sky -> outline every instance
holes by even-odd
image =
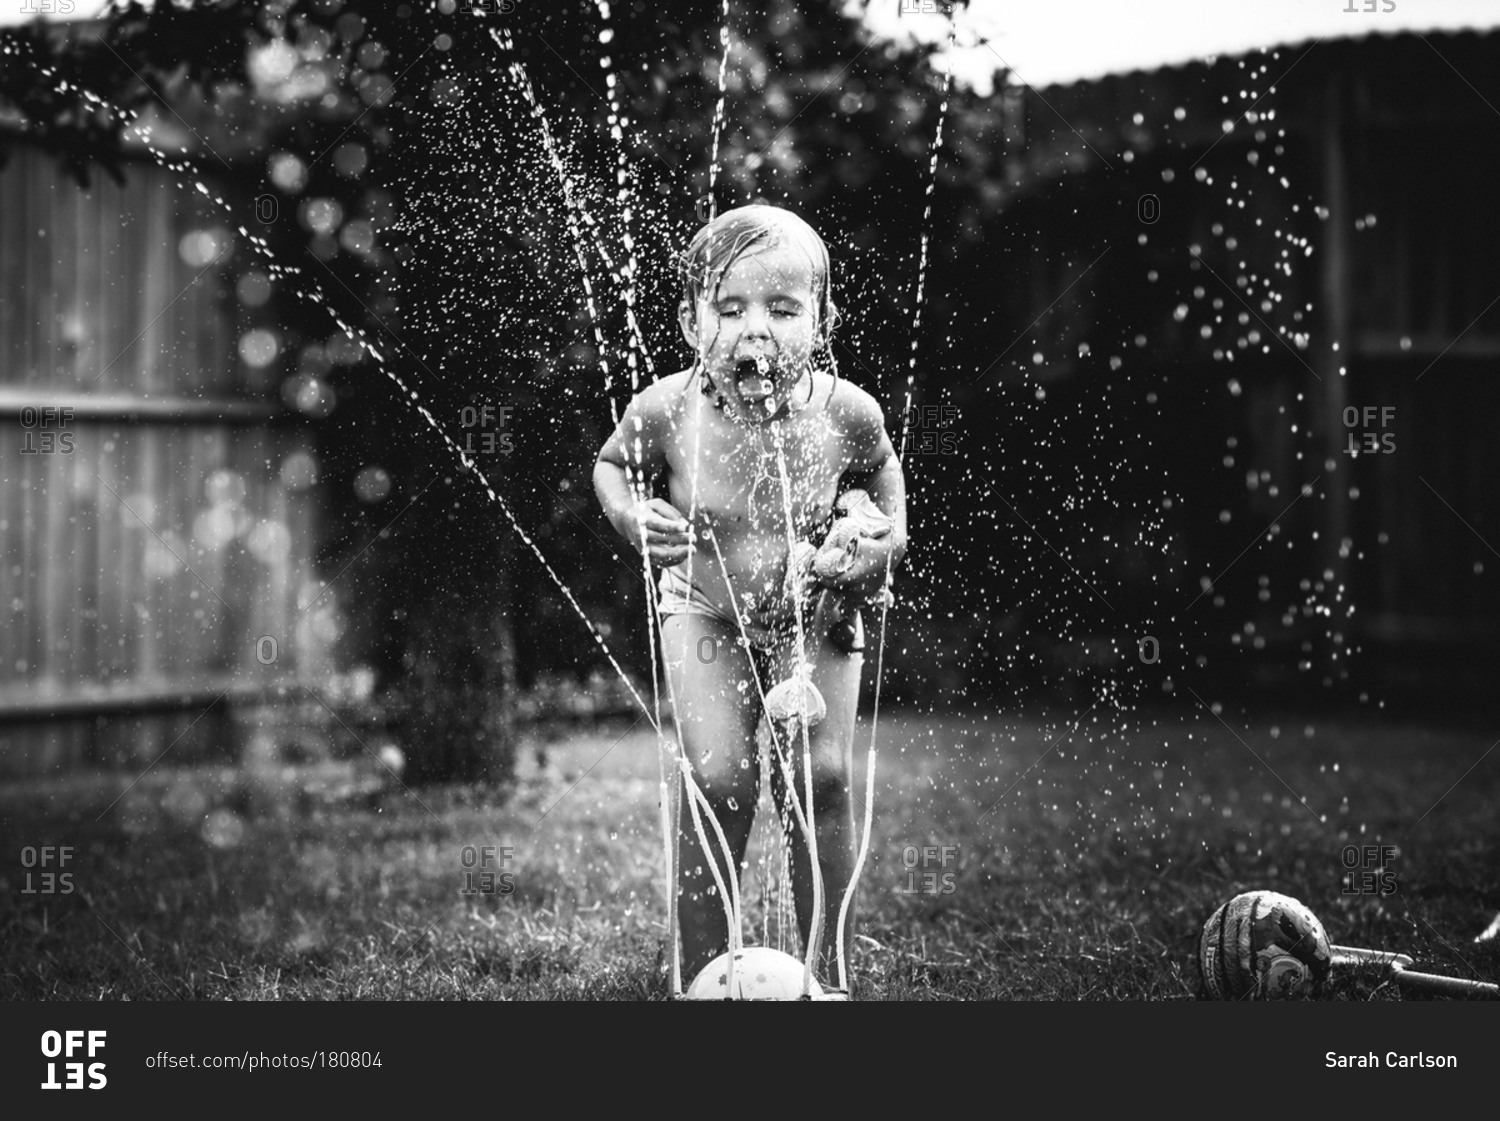
[[[1236,55],[1261,47],[1309,43],[1323,37],[1354,37],[1410,31],[1431,32],[1500,27],[1500,0],[975,0],[966,8],[957,8],[954,78],[988,94],[996,69],[1009,69],[1012,83],[1039,88],[1117,73],[1177,64],[1214,55]],[[845,11],[861,13],[877,36],[901,40],[946,38],[948,31],[947,0],[846,0]],[[34,19],[43,8],[70,13],[46,18],[90,18],[106,8],[108,0],[0,0],[0,26]],[[731,21],[736,8],[751,0],[730,0]],[[561,0],[521,0],[534,3],[557,3]]]
[[[973,0],[968,9],[957,8],[954,78],[988,94],[996,68],[1010,69],[1013,83],[1037,88],[1222,55],[1234,56],[1257,48],[1407,31],[1451,31],[1500,27],[1500,0]],[[944,0],[847,0],[846,12],[864,11],[867,24],[886,38],[936,41],[949,35]]]

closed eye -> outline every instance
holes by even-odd
[[[781,305],[770,308],[770,314],[774,317],[780,319],[787,319],[796,318],[804,314],[804,309],[798,306]],[[744,313],[744,308],[739,305],[720,306],[717,310],[717,315],[722,319],[733,319]]]

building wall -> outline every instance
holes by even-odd
[[[1500,35],[1386,36],[1319,44],[1296,66],[1301,49],[1129,75],[1028,94],[1023,144],[1006,151],[1008,197],[985,239],[996,268],[972,294],[1011,348],[965,405],[1011,455],[1029,454],[1028,431],[1044,420],[1059,434],[1031,462],[1047,465],[1114,457],[1131,470],[1111,471],[1108,493],[1122,508],[1145,507],[1165,493],[1173,505],[1160,516],[1172,543],[1143,572],[1140,623],[1156,623],[1177,604],[1183,649],[1227,670],[1224,681],[1324,679],[1451,690],[1478,695],[1500,621],[1500,488],[1496,457],[1500,344],[1500,210],[1493,205],[1500,156]],[[1076,538],[1119,527],[1062,520],[1067,489],[1034,472],[1032,508],[1071,527]],[[1123,611],[1100,611],[1099,627],[1128,633]],[[1047,405],[1030,407],[1019,426],[1006,415],[1044,389]],[[1140,437],[1101,446],[1112,425]],[[1350,437],[1357,447],[1373,436],[1380,451],[1349,455]],[[1138,199],[1155,197],[1152,222],[1140,220]],[[1180,544],[1187,564],[1167,569],[1164,558]],[[1204,573],[1216,582],[1190,612]],[[1339,677],[1357,651],[1355,678]],[[1121,574],[1119,598],[1133,599]]]

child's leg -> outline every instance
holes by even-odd
[[[734,854],[734,868],[738,876],[750,836],[757,801],[759,778],[754,737],[760,706],[747,652],[738,643],[736,629],[721,620],[703,615],[671,615],[662,620],[661,637],[675,719],[697,783],[711,805]],[[729,946],[723,902],[719,896],[709,861],[713,861],[727,888],[729,883],[721,844],[700,805],[699,812],[710,847],[705,855],[693,822],[688,790],[684,789],[679,817],[680,849],[679,916],[685,984]]]
[[[813,761],[813,823],[823,884],[824,918],[818,972],[830,984],[837,985],[837,925],[840,907],[852,875],[858,840],[851,786],[853,779],[853,742],[864,653],[847,651],[830,640],[825,628],[817,627],[808,634],[809,660],[814,664],[812,679],[827,704],[827,716],[810,730],[808,739]],[[790,823],[793,887],[800,933],[805,944],[812,927],[814,888],[806,840],[793,812],[788,808],[782,815]],[[806,772],[800,732],[794,743],[780,745],[794,778],[797,804],[806,808]],[[782,766],[773,760],[773,788],[781,805],[785,795]],[[780,672],[787,677],[796,666],[795,649],[780,655]],[[846,955],[853,936],[854,906],[845,918]]]

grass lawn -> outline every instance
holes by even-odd
[[[1491,980],[1500,977],[1500,940],[1474,942],[1500,907],[1500,755],[1475,733],[1297,717],[1233,716],[1185,706],[1147,714],[1061,713],[881,716],[875,828],[850,963],[860,999],[1193,999],[1197,932],[1212,907],[1242,890],[1271,887],[1301,899],[1321,918],[1333,942],[1406,951],[1427,971]],[[655,740],[649,728],[618,723],[549,746],[544,765],[528,747],[511,794],[473,788],[379,789],[373,777],[337,763],[268,772],[154,767],[120,798],[131,776],[105,775],[1,787],[0,999],[659,999],[667,996]],[[1346,845],[1394,845],[1395,894],[1343,894]],[[776,907],[766,902],[762,829],[747,878],[747,944],[774,939]],[[1411,999],[1372,971],[1335,970],[1334,999]],[[26,849],[71,846],[65,867],[24,867]],[[45,871],[70,873],[72,892],[46,894]],[[463,895],[487,871],[496,873],[494,892]]]

